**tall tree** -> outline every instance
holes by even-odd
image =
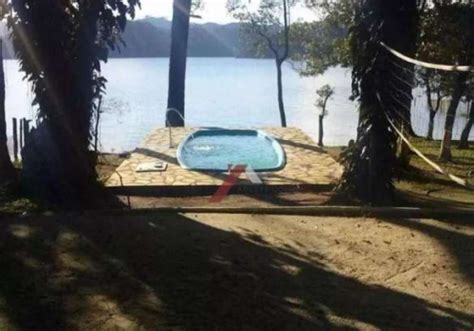
[[[345,67],[353,67],[353,57],[351,53],[351,29],[356,23],[357,12],[361,5],[361,1],[347,0],[305,0],[307,6],[321,17],[321,21],[310,23],[316,31],[316,34],[303,25],[297,24],[292,30],[297,32],[296,37],[297,45],[305,45],[301,47],[292,55],[296,61],[303,61],[303,66],[301,72],[306,75],[318,75],[323,73],[330,67],[336,65],[341,65]],[[413,136],[415,135],[410,118],[410,108],[411,100],[405,96],[411,95],[411,87],[407,84],[400,86],[401,90],[397,91],[399,101],[404,104],[403,118],[399,117],[397,122],[399,126],[403,126],[407,133]],[[408,70],[404,70],[399,73],[406,82],[414,82],[414,75],[412,71]],[[418,14],[422,14],[432,1],[418,0],[417,3]],[[403,144],[403,152],[401,156],[408,150]],[[403,63],[397,63],[403,66]]]
[[[403,107],[397,106],[393,99],[393,86],[400,88],[400,83],[390,78],[394,73],[399,74],[398,67],[389,64],[389,54],[381,49],[380,42],[384,42],[407,54],[414,55],[416,48],[416,42],[418,31],[418,13],[416,0],[394,0],[389,2],[381,0],[363,0],[358,2],[354,18],[354,25],[351,29],[351,51],[353,59],[353,95],[359,100],[360,106],[359,132],[356,144],[346,155],[346,168],[343,178],[342,187],[352,193],[364,202],[381,205],[393,202],[393,181],[396,153],[396,135],[390,127],[389,119],[395,119],[399,116],[404,116]]]
[[[251,0],[228,0],[228,9],[230,13],[242,23],[242,29],[244,38],[249,39],[255,49],[263,53],[269,52],[274,57],[276,66],[277,76],[277,82],[278,102],[281,124],[282,127],[286,127],[287,123],[284,103],[283,80],[283,75],[282,66],[288,58],[290,53],[290,9],[293,3],[291,0],[261,0],[257,9],[251,8]]]
[[[24,176],[29,187],[42,197],[73,206],[88,204],[95,204],[100,193],[100,188],[97,183],[94,161],[89,152],[91,133],[91,119],[99,96],[104,92],[106,79],[101,76],[101,61],[107,61],[109,48],[115,48],[120,40],[120,32],[124,30],[128,17],[133,17],[140,0],[73,0],[69,1],[55,0],[17,0],[6,3],[5,8],[12,39],[21,69],[31,83],[35,96],[34,103],[39,105],[38,127],[23,150]]]
[[[5,108],[5,99],[6,95],[5,90],[5,80],[3,60],[3,41],[4,40],[0,39],[0,185],[3,185],[11,183],[15,181],[16,172],[10,158],[8,149],[7,140],[7,132]]]
[[[422,31],[419,50],[418,48],[417,57],[429,62],[440,63],[474,65],[474,53],[472,48],[474,43],[474,7],[471,1],[446,1],[440,0],[435,2],[430,6],[425,6],[422,22]],[[444,93],[450,96],[450,103],[447,111],[441,147],[439,156],[440,160],[447,161],[451,159],[451,144],[452,140],[454,123],[459,103],[468,91],[469,73],[465,72],[445,73],[440,73],[444,82],[443,90],[448,92]]]
[[[427,132],[426,137],[429,141],[433,139],[434,129],[434,122],[436,115],[439,111],[441,107],[443,99],[447,93],[447,88],[445,83],[443,77],[442,73],[437,73],[430,69],[420,68],[418,72],[419,79],[418,80],[419,85],[425,88],[425,93],[428,107],[429,115],[428,129]]]
[[[451,96],[451,100],[446,114],[446,118],[440,152],[439,159],[443,161],[449,161],[452,159],[451,148],[454,124],[457,111],[459,104],[466,89],[466,84],[468,76],[468,72],[459,72],[455,80],[453,93]]]
[[[188,42],[190,18],[191,12],[192,0],[173,0],[173,12],[171,38],[171,47],[169,71],[168,108],[176,109],[178,113],[174,112],[168,112],[166,116],[166,126],[184,126],[185,106],[185,89],[186,69]]]
[[[306,0],[307,7],[316,13],[321,17],[320,21],[297,23],[293,25],[291,39],[294,44],[295,51],[291,55],[292,59],[301,65],[299,69],[301,74],[309,76],[315,76],[323,74],[328,69],[333,66],[340,65],[344,67],[352,67],[352,58],[350,50],[350,37],[349,33],[350,27],[354,25],[355,13],[358,3],[352,0]]]

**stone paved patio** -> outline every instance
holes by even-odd
[[[146,187],[213,186],[221,185],[226,176],[226,173],[192,171],[183,169],[179,166],[176,156],[177,145],[188,134],[198,129],[195,128],[173,128],[172,132],[174,147],[169,149],[169,138],[168,129],[160,128],[155,130],[145,139],[144,143],[131,154],[130,158],[123,162],[106,182],[106,187]],[[282,145],[287,157],[287,163],[284,169],[274,172],[258,173],[265,185],[293,186],[302,185],[329,185],[338,181],[342,174],[343,169],[335,160],[315,145],[311,138],[298,128],[265,128],[264,130],[278,140]],[[168,170],[161,172],[139,173],[135,171],[139,163],[162,161],[168,162]],[[254,185],[243,175],[238,185]]]

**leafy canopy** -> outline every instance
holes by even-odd
[[[289,14],[290,8],[295,4],[296,0],[261,0],[257,5],[250,0],[228,0],[227,5],[228,12],[235,18],[241,22],[241,35],[245,42],[254,49],[262,56],[267,54],[268,50],[272,52],[275,58],[285,60],[288,56],[288,35],[291,23]]]
[[[20,62],[20,68],[25,74],[25,78],[31,81],[35,95],[34,103],[40,104],[40,117],[51,115],[52,107],[66,107],[67,99],[73,97],[71,87],[68,92],[62,82],[53,81],[62,76],[72,88],[77,88],[78,93],[84,89],[91,89],[94,98],[105,90],[105,79],[100,76],[101,65],[99,61],[107,61],[109,49],[114,49],[122,45],[120,34],[125,28],[127,19],[135,17],[135,10],[140,4],[139,0],[69,0],[65,1],[55,0],[3,0],[2,5],[2,15],[7,21],[17,56]]]

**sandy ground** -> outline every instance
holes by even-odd
[[[474,219],[454,220],[344,218],[287,216],[146,214],[141,216],[113,214],[83,216],[26,217],[18,219],[1,219],[0,227],[0,330],[202,330],[315,330],[319,329],[370,330],[383,329],[472,330],[474,325]]]

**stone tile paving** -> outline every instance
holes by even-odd
[[[172,128],[173,147],[169,148],[169,131],[165,128],[160,128],[153,131],[145,140],[142,145],[133,152],[130,157],[119,166],[116,171],[106,182],[106,187],[135,186],[144,186],[148,187],[157,186],[220,186],[227,175],[225,173],[213,172],[202,172],[182,169],[177,161],[176,152],[178,143],[197,128]],[[285,168],[279,171],[259,173],[265,185],[326,185],[335,183],[341,177],[343,169],[335,160],[315,145],[311,138],[298,128],[265,128],[264,130],[279,141],[286,153],[287,161]],[[135,171],[139,163],[162,161],[168,162],[168,170],[161,172],[139,173]],[[254,185],[243,175],[238,185]]]

